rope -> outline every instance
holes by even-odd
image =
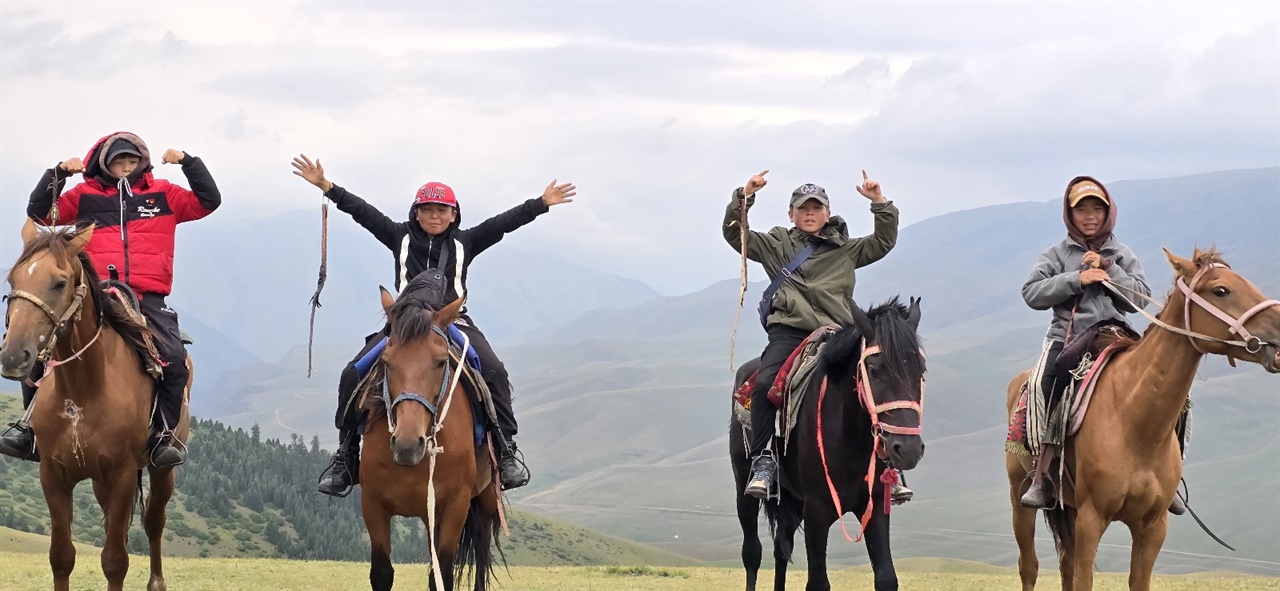
[[[432,559],[432,572],[436,589],[445,589],[440,569],[437,551],[436,508],[436,497],[434,479],[437,457],[444,452],[444,447],[437,444],[436,438],[442,428],[450,408],[453,393],[457,387],[463,371],[461,367],[454,375],[449,388],[446,392],[444,401],[439,405],[440,411],[436,418],[426,444],[429,461],[428,486],[428,509],[427,514],[430,555]],[[469,347],[469,338],[464,331],[461,351],[467,351]]]
[[[327,227],[328,201],[323,194],[321,211],[322,216],[321,242],[320,249],[321,255],[317,288],[310,300],[311,307],[308,346],[308,354],[307,377],[310,378],[312,374],[312,365],[314,342],[314,326],[317,308],[321,307],[319,298],[327,277]]]
[[[738,303],[735,313],[731,344],[729,365],[730,372],[734,371],[734,361],[736,346],[736,337],[739,325],[740,314],[743,307],[748,284],[747,265],[747,241],[748,235],[746,197],[739,201],[740,211],[740,218],[738,222],[740,230],[740,248],[741,252],[740,275],[740,287]]]

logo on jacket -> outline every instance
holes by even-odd
[[[141,218],[154,218],[161,212],[161,208],[157,206],[149,207],[145,205],[139,205],[137,208],[137,212]]]

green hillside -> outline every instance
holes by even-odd
[[[261,557],[303,559],[362,560],[368,556],[368,546],[356,496],[331,500],[313,491],[315,475],[327,464],[329,453],[295,439],[287,443],[273,440],[259,441],[257,431],[232,430],[218,423],[198,420],[193,429],[190,463],[179,470],[178,493],[170,504],[165,552],[179,557]],[[510,565],[602,565],[615,564],[676,565],[692,564],[690,559],[517,510],[508,512],[511,538],[501,540]],[[47,511],[40,491],[36,464],[2,458],[0,466],[0,527],[10,528],[0,538],[0,551],[47,552]],[[86,482],[76,489],[73,533],[77,541],[89,545],[102,544],[101,513]],[[425,558],[422,527],[416,521],[400,520],[393,546],[397,562],[422,562]],[[9,422],[18,414],[19,402],[15,396],[0,395],[0,421]],[[136,520],[129,537],[130,552],[145,552],[145,534]]]

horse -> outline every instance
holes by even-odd
[[[459,357],[451,356],[446,330],[458,317],[464,300],[458,299],[435,312],[408,290],[397,299],[381,288],[382,304],[391,330],[380,363],[380,388],[384,413],[370,412],[359,468],[362,513],[371,542],[370,586],[374,591],[391,590],[395,572],[390,560],[391,516],[419,517],[426,524],[432,556],[432,590],[451,590],[469,565],[474,571],[473,589],[484,591],[492,574],[499,526],[500,499],[491,455],[474,445],[474,413],[456,377],[462,370]]]
[[[919,433],[925,364],[917,330],[921,313],[919,300],[913,298],[907,307],[895,298],[866,312],[853,305],[854,322],[833,335],[825,346],[804,397],[790,444],[778,458],[780,487],[779,498],[764,503],[774,541],[775,591],[784,590],[787,565],[791,557],[795,531],[803,520],[808,563],[808,590],[830,590],[825,559],[828,530],[846,511],[861,515],[867,551],[873,566],[876,591],[896,590],[898,585],[889,545],[889,517],[887,509],[882,477],[897,473],[888,468],[914,469],[926,448]],[[743,532],[742,557],[747,576],[746,591],[755,591],[762,549],[757,529],[760,500],[743,493],[750,471],[746,432],[734,414],[730,424],[730,453],[737,493],[737,515]],[[735,392],[758,365],[758,358],[743,365],[736,375]]]
[[[147,447],[155,381],[145,370],[139,353],[150,330],[103,290],[97,274],[83,249],[95,231],[92,225],[79,230],[41,231],[28,219],[22,231],[24,249],[8,275],[7,333],[0,349],[0,375],[9,379],[25,379],[38,361],[46,361],[45,372],[32,404],[30,423],[38,443],[40,481],[51,518],[50,562],[56,591],[67,591],[76,556],[71,534],[73,488],[81,481],[90,479],[96,499],[103,511],[105,532],[101,563],[110,591],[121,591],[129,566],[126,545],[135,499],[142,503],[142,469],[150,471],[150,494],[143,507],[144,528],[149,541],[150,567],[149,591],[166,590],[162,569],[162,537],[166,521],[166,507],[175,487],[174,469],[153,470],[148,466]],[[185,390],[181,418],[173,433],[176,440],[185,444],[189,428],[188,404],[190,380]]]
[[[1280,373],[1280,302],[1267,299],[1252,283],[1232,270],[1217,252],[1196,249],[1190,261],[1164,250],[1175,273],[1175,283],[1164,308],[1133,347],[1115,354],[1094,388],[1087,415],[1076,434],[1067,440],[1062,456],[1067,477],[1061,506],[1046,511],[1046,520],[1055,540],[1064,591],[1090,591],[1093,586],[1093,571],[1100,538],[1111,522],[1123,522],[1131,531],[1130,590],[1148,591],[1154,564],[1166,536],[1169,507],[1181,478],[1182,462],[1174,428],[1188,400],[1194,375],[1203,356],[1211,353],[1258,364],[1271,373]],[[1032,467],[1030,457],[1005,454],[1013,514],[1013,528],[1019,551],[1019,569],[1023,591],[1034,590],[1039,566],[1033,542],[1036,509],[1022,507],[1018,501],[1025,490]],[[1030,370],[1015,377],[1008,387],[1007,408],[1011,420]]]

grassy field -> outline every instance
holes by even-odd
[[[359,563],[286,561],[266,559],[206,559],[174,558],[166,560],[166,575],[170,588],[186,591],[274,591],[285,590],[344,591],[367,587],[367,565]],[[740,569],[676,567],[514,567],[499,575],[498,588],[515,591],[560,591],[737,590],[743,588],[743,573]],[[973,564],[979,572],[970,572],[970,562],[932,559],[906,559],[898,564],[901,588],[925,591],[980,591],[1016,588],[1018,576],[1013,572]],[[1280,579],[1218,574],[1160,576],[1153,587],[1155,591],[1258,590],[1280,590]],[[0,590],[24,591],[51,588],[51,576],[46,562],[31,555],[0,551]],[[71,587],[74,591],[101,589],[103,581],[95,553],[81,551]],[[872,584],[871,572],[863,568],[831,572],[833,588],[870,589]],[[397,589],[418,589],[427,587],[429,574],[424,565],[408,565],[397,568]],[[143,557],[133,557],[126,588],[144,588],[148,561]],[[1126,575],[1109,573],[1101,575],[1095,588],[1099,591],[1127,590]],[[804,572],[793,569],[787,583],[795,589],[804,588]],[[1041,586],[1046,589],[1058,588],[1057,576],[1043,572]],[[761,571],[765,581],[772,579],[772,571]]]

